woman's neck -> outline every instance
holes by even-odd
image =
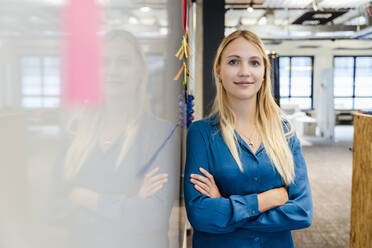
[[[235,98],[229,98],[229,103],[232,110],[235,115],[235,127],[238,128],[244,126],[251,126],[255,125],[256,119],[256,97],[252,97],[252,98],[245,100],[240,100]]]

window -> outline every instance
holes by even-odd
[[[313,57],[299,57],[279,57],[279,64],[280,72],[279,70],[280,80],[280,104],[298,104],[301,109],[313,109],[313,92],[312,88],[313,80]]]
[[[334,57],[334,97],[335,109],[343,110],[360,109],[365,109],[372,108],[372,57],[362,56],[364,57],[348,56],[343,57]]]
[[[47,56],[43,57],[35,56],[23,56],[21,59],[21,68],[22,106],[26,108],[55,108],[60,106],[60,61],[59,57],[53,56]]]

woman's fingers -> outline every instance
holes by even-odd
[[[145,175],[145,179],[148,178],[152,177],[159,169],[158,167],[157,167],[153,169]]]
[[[199,186],[198,185],[194,185],[194,188],[202,194],[205,194],[203,195],[209,196],[209,193]]]
[[[165,179],[159,180],[153,183],[149,184],[148,188],[149,186],[150,190],[151,188],[155,188],[159,185],[164,185],[168,180],[166,177]]]
[[[159,168],[158,167],[153,169],[146,174],[144,178],[138,194],[141,197],[147,197],[159,191],[168,180],[168,175],[167,173],[155,174],[159,172]]]
[[[212,174],[211,174],[206,170],[202,168],[199,168],[199,170],[204,176],[197,174],[192,174],[190,175],[191,179],[190,178],[191,183],[193,183],[196,190],[203,194],[213,198],[221,196],[214,180],[214,178]]]
[[[154,194],[161,189],[162,189],[163,185],[164,184],[159,184],[161,185],[156,185],[158,186],[154,187],[147,191],[147,196],[149,196],[153,194]]]
[[[146,179],[144,180],[146,180],[150,183],[154,183],[158,181],[161,181],[165,179],[168,179],[168,175],[167,173],[163,173],[161,174],[155,175],[151,177],[149,177]]]
[[[195,179],[191,179],[190,181],[195,185],[196,185],[208,192],[209,192],[209,188],[208,185],[207,185],[204,183],[200,181]]]
[[[202,182],[208,185],[210,185],[210,183],[211,183],[209,179],[200,175],[196,174],[191,174],[191,178]]]
[[[199,170],[205,177],[202,176],[197,174],[191,174],[191,178],[190,181],[196,186],[198,186],[198,188],[203,190],[204,194],[212,198],[216,198],[221,196],[219,190],[212,174],[211,174],[206,170],[202,168],[199,168]],[[203,191],[199,190],[198,191],[202,193],[202,192]]]
[[[206,170],[202,168],[199,168],[200,172],[204,174],[209,180],[214,181],[213,175],[212,175]]]

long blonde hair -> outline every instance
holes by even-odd
[[[255,119],[257,127],[262,137],[262,142],[268,156],[271,160],[282,179],[287,186],[294,180],[294,163],[292,154],[288,144],[287,139],[294,135],[294,128],[290,121],[287,120],[284,114],[275,102],[271,93],[271,87],[270,72],[271,68],[269,59],[265,52],[263,43],[258,36],[251,32],[246,30],[238,30],[225,37],[218,48],[214,63],[214,75],[217,91],[212,110],[210,115],[218,115],[220,128],[224,140],[241,171],[243,171],[242,163],[239,157],[237,142],[237,138],[235,134],[235,115],[228,103],[227,94],[222,84],[219,80],[217,69],[221,64],[221,59],[224,49],[234,40],[241,37],[255,45],[260,51],[264,61],[265,73],[262,85],[257,94],[256,111],[256,117]],[[288,131],[284,133],[283,124]]]

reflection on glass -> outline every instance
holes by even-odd
[[[151,111],[146,89],[147,73],[147,64],[138,42],[132,34],[124,31],[112,31],[106,35],[105,64],[105,102],[97,108],[85,109],[70,122],[70,130],[73,134],[65,149],[57,159],[53,172],[53,179],[50,186],[49,215],[50,222],[67,232],[67,247],[110,247],[168,247],[169,218],[174,200],[178,192],[177,183],[177,139],[173,136],[160,151],[156,151],[166,141],[173,127],[169,122],[156,118]]]
[[[60,103],[60,65],[60,58],[55,56],[47,56],[43,57],[33,56],[23,56],[21,59],[21,74],[22,96],[22,106],[26,108],[57,108]]]
[[[172,36],[159,35],[157,26],[143,25],[140,18],[138,24],[127,24],[127,18],[143,5],[134,1],[105,1],[105,25],[97,35],[104,35],[115,26],[136,31],[150,64],[146,64],[137,40],[131,35],[112,34],[107,40],[105,53],[106,65],[106,83],[104,104],[91,108],[69,108],[62,98],[61,61],[64,57],[62,39],[68,35],[62,32],[60,23],[65,3],[53,4],[54,0],[0,0],[2,12],[0,23],[2,27],[0,38],[0,165],[0,247],[15,248],[131,247],[168,247],[179,247],[179,228],[184,220],[179,214],[179,186],[180,148],[177,131],[160,151],[156,152],[176,125],[163,119],[175,121],[177,114],[177,96],[180,89],[169,75],[175,75],[168,65],[177,58],[167,60],[164,55],[173,43],[179,45],[179,39],[172,41]],[[167,20],[167,1],[155,5],[150,14],[156,14],[157,22]],[[87,20],[80,15],[87,11],[81,11],[76,21],[86,27]],[[96,0],[78,1],[73,2],[91,2]],[[156,158],[149,164],[151,156]]]

